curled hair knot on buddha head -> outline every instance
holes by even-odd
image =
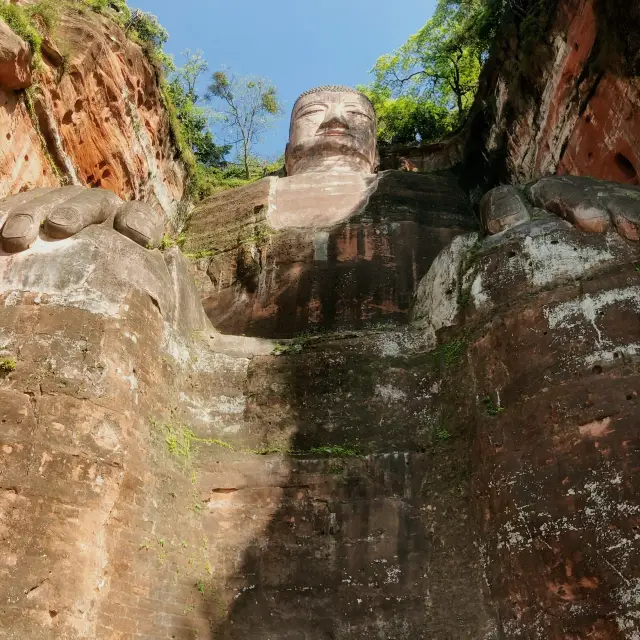
[[[327,85],[323,86],[319,86],[308,90],[299,95],[293,106],[303,98],[311,94],[324,92],[345,93],[352,93],[362,97],[368,101],[372,109],[374,109],[373,104],[368,96],[355,88],[344,85]]]

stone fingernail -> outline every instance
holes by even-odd
[[[4,226],[2,232],[2,237],[7,238],[19,238],[28,235],[32,229],[33,225],[35,224],[33,219],[31,216],[24,214],[20,214],[10,218]]]
[[[152,235],[152,226],[151,222],[145,217],[138,215],[132,218],[134,219],[128,221],[127,226],[132,230],[138,233],[148,239],[150,239]]]
[[[57,226],[64,227],[72,227],[79,226],[81,222],[78,212],[71,208],[67,208],[65,209],[59,209],[49,216],[48,222]]]

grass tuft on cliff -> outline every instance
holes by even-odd
[[[9,373],[15,371],[17,364],[14,358],[5,357],[7,358],[0,358],[0,373]]]
[[[0,16],[16,34],[29,44],[33,55],[33,66],[38,66],[42,60],[41,49],[43,40],[55,27],[59,19],[59,10],[57,5],[50,0],[43,0],[32,5],[19,6],[0,0]]]

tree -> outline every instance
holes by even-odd
[[[167,30],[160,24],[158,18],[153,14],[144,12],[140,10],[136,10],[132,15],[130,21],[125,30],[128,33],[131,29],[137,35],[138,39],[144,43],[149,43],[154,49],[161,50],[163,46],[167,41],[169,37]]]
[[[209,68],[201,50],[192,53],[190,49],[186,49],[182,54],[186,59],[184,66],[176,70],[176,75],[180,82],[186,93],[195,104],[199,99],[196,90],[199,79],[207,72]]]
[[[200,105],[200,98],[197,93],[197,86],[200,79],[209,69],[201,51],[192,52],[187,49],[182,55],[187,58],[184,66],[174,69],[172,76],[167,88],[167,92],[175,108],[182,135],[187,145],[193,153],[197,161],[208,168],[218,168],[226,165],[225,155],[231,150],[231,145],[216,145],[210,127],[210,123],[214,115],[209,109]]]
[[[379,142],[384,144],[395,143],[403,144],[417,142],[430,142],[441,138],[452,130],[454,124],[449,110],[445,107],[438,105],[431,99],[409,95],[401,95],[394,98],[390,89],[382,87],[358,87],[360,91],[366,94],[373,103],[377,116],[377,137]]]
[[[221,118],[231,143],[239,146],[239,154],[244,171],[245,180],[251,178],[250,162],[254,145],[259,141],[261,136],[275,121],[276,117],[282,113],[276,87],[264,78],[252,76],[240,76],[220,71],[213,74],[207,96],[209,100],[218,99],[222,105]]]
[[[380,57],[372,70],[375,75],[374,90],[389,89],[392,97],[410,96],[417,100],[428,98],[439,106],[456,111],[458,125],[462,122],[475,96],[480,71],[487,54],[488,42],[478,31],[485,8],[484,0],[440,0],[432,18],[397,51]]]

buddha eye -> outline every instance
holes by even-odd
[[[371,119],[369,115],[363,112],[354,110],[350,110],[349,109],[348,114],[353,115],[364,117],[368,119]]]
[[[312,109],[304,112],[298,116],[300,118],[305,117],[319,113],[323,113],[323,109],[319,108],[315,109]]]

